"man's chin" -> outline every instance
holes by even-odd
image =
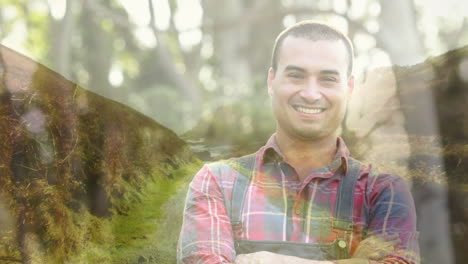
[[[304,129],[300,130],[301,129],[295,129],[292,134],[296,138],[300,140],[307,141],[315,141],[320,139],[324,137],[323,131],[318,130],[314,129],[315,130],[307,129],[308,130]]]

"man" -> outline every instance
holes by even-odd
[[[346,36],[329,26],[309,21],[304,21],[284,30],[276,40],[267,82],[273,110],[277,122],[276,131],[265,145],[254,154],[241,158],[206,165],[196,174],[189,188],[179,246],[178,261],[184,263],[367,263],[419,263],[414,204],[407,186],[401,178],[387,174],[377,175],[371,171],[371,165],[363,165],[350,157],[344,141],[336,134],[344,117],[349,99],[354,86],[354,79],[352,75],[353,51],[351,43]]]

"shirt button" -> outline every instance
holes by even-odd
[[[346,248],[347,244],[344,240],[339,240],[338,242],[338,246],[343,249]]]

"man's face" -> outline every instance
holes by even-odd
[[[271,67],[268,76],[268,92],[272,100],[273,111],[277,121],[277,133],[286,135],[292,138],[303,140],[315,140],[335,135],[345,114],[347,103],[354,85],[354,78],[347,76],[348,59],[347,51],[344,44],[340,40],[333,41],[323,40],[315,41],[297,37],[287,36],[280,47],[276,73]]]

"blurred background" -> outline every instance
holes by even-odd
[[[220,106],[241,101],[247,97],[259,96],[260,103],[265,100],[265,81],[273,42],[277,34],[285,27],[303,19],[316,19],[332,24],[347,33],[355,46],[356,65],[354,73],[359,76],[372,68],[394,64],[409,65],[421,62],[428,57],[438,55],[468,43],[468,2],[457,0],[413,0],[380,1],[376,0],[321,0],[317,1],[259,0],[254,1],[224,0],[146,0],[130,1],[120,0],[81,1],[59,0],[1,0],[0,18],[2,29],[0,33],[1,43],[34,59],[84,87],[108,98],[116,100],[134,108],[180,134],[188,131],[196,126],[201,117],[212,114]],[[251,128],[252,119],[244,118],[240,125],[245,129]]]
[[[465,263],[468,259],[464,242],[468,241],[468,178],[468,108],[468,2],[460,0],[319,0],[315,1],[297,0],[99,0],[0,0],[0,40],[2,44],[37,61],[87,90],[130,107],[172,130],[189,145],[201,160],[210,160],[244,154],[256,150],[275,129],[265,83],[273,41],[280,31],[298,21],[312,19],[332,24],[346,33],[354,44],[357,85],[347,118],[342,127],[342,134],[355,156],[378,165],[384,170],[400,174],[412,184],[418,215],[421,248],[424,263]]]

